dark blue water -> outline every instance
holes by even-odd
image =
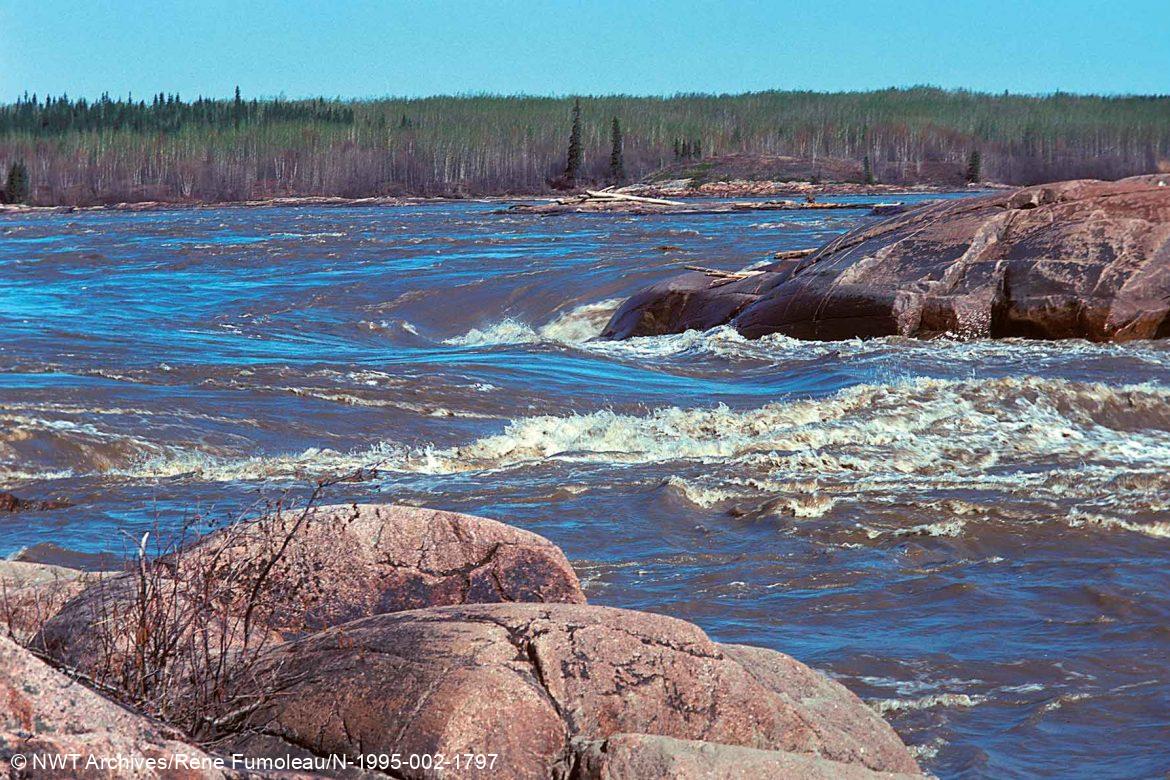
[[[547,218],[496,214],[497,203],[444,202],[401,208],[281,208],[0,216],[0,487],[30,498],[68,498],[73,508],[0,516],[0,555],[46,541],[85,551],[123,551],[141,530],[177,528],[194,515],[226,516],[260,497],[299,492],[320,476],[377,464],[377,478],[331,487],[331,499],[407,502],[482,514],[532,529],[561,545],[578,568],[593,602],[668,613],[698,622],[716,639],[772,646],[835,675],[887,716],[929,769],[943,777],[1150,777],[1170,769],[1170,579],[1165,564],[1170,535],[1170,349],[1157,344],[915,342],[896,339],[819,345],[772,337],[749,343],[728,329],[611,343],[592,341],[620,299],[690,263],[736,270],[766,260],[773,251],[815,246],[871,218],[866,210],[665,216],[576,215]]]

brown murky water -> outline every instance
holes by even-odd
[[[491,204],[443,203],[402,209],[241,209],[0,217],[0,487],[28,497],[68,496],[72,509],[0,516],[0,555],[48,541],[84,551],[123,551],[128,533],[179,525],[195,511],[215,516],[322,474],[378,462],[377,480],[334,487],[336,500],[401,501],[479,513],[532,529],[561,545],[579,569],[593,602],[663,612],[696,621],[717,639],[771,646],[831,672],[887,716],[930,770],[943,777],[1150,777],[1170,769],[1170,573],[1170,347],[1159,344],[909,342],[895,339],[824,344],[769,338],[749,343],[726,329],[617,343],[591,342],[620,298],[685,263],[740,269],[779,249],[813,246],[869,218],[864,210],[780,215],[504,217]]]

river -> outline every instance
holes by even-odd
[[[766,645],[832,674],[890,719],[925,768],[943,777],[1145,777],[1166,772],[1170,716],[1170,346],[1158,343],[871,341],[813,343],[773,337],[747,342],[728,328],[613,343],[592,341],[622,298],[690,263],[733,270],[761,262],[776,250],[812,247],[872,219],[865,210],[654,216],[588,215],[541,217],[497,214],[497,203],[438,202],[395,208],[234,208],[0,216],[0,487],[28,498],[67,497],[73,508],[0,516],[0,556],[46,541],[84,552],[125,552],[134,536],[222,518],[327,474],[376,465],[377,474],[330,488],[330,499],[411,503],[484,515],[534,530],[564,548],[594,603],[663,612],[697,622],[716,640]]]

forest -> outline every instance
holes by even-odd
[[[1113,178],[1165,169],[1170,163],[1170,96],[1120,96],[988,94],[919,87],[850,93],[766,92],[735,95],[684,94],[667,97],[581,96],[577,164],[572,179],[565,179],[574,97],[465,95],[407,99],[244,99],[237,90],[234,98],[185,100],[177,94],[88,100],[30,95],[0,107],[0,171],[22,166],[22,200],[40,205],[85,205],[132,201],[233,201],[279,196],[459,196],[542,193],[557,187],[608,182],[614,169],[631,181],[679,169],[682,164],[729,155],[792,156],[816,169],[839,170],[843,160],[871,180],[887,183],[963,183],[977,158],[979,180],[1019,184],[1080,177]],[[613,119],[620,119],[621,166],[613,167]]]

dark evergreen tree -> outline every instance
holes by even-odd
[[[581,142],[581,128],[580,101],[578,97],[574,103],[572,114],[572,125],[568,149],[565,173],[565,178],[570,181],[576,181],[581,171],[583,160],[583,152]]]
[[[31,187],[27,167],[22,161],[16,161],[11,164],[8,171],[5,188],[5,200],[10,203],[26,203],[29,197]]]
[[[868,185],[874,184],[875,180],[869,155],[865,155],[863,161],[863,171],[864,183]]]
[[[619,183],[625,180],[626,176],[624,167],[623,154],[623,142],[621,129],[618,117],[614,117],[612,121],[611,137],[610,178],[614,183]]]
[[[968,164],[966,172],[966,181],[970,183],[978,183],[981,179],[981,152],[977,149],[971,152],[968,160]]]

